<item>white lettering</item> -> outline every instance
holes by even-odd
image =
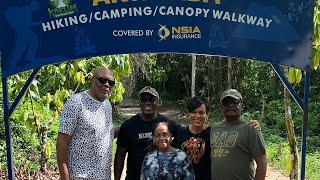
[[[48,30],[49,32],[51,29],[51,27],[49,22],[45,22],[47,23],[42,23],[42,27],[44,32]]]
[[[98,20],[99,22],[101,20],[100,12],[98,11],[94,13],[94,19]],[[100,17],[98,17],[99,15]]]
[[[144,35],[144,31],[142,30],[115,30],[112,32],[113,36],[120,36],[118,37],[123,36],[142,36]]]
[[[271,19],[265,19],[266,21],[266,27],[268,28],[270,24],[272,21]]]

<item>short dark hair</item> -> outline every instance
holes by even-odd
[[[187,108],[188,110],[188,112],[192,112],[197,108],[201,106],[203,104],[204,104],[206,109],[206,113],[210,112],[211,108],[211,104],[210,103],[207,99],[208,98],[203,97],[196,96],[192,97],[188,104]]]

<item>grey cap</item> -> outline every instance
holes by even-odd
[[[158,101],[159,100],[159,96],[158,93],[155,88],[149,87],[151,86],[147,86],[143,88],[139,91],[139,95],[141,95],[143,93],[148,93],[156,97],[157,97]]]
[[[229,90],[225,90],[222,94],[220,100],[221,103],[223,99],[227,97],[231,97],[235,99],[240,100],[242,103],[242,99],[243,99],[241,94],[235,89],[227,89]]]

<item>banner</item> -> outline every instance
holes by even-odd
[[[313,0],[307,0],[180,0],[41,0],[0,0],[0,48],[2,59],[1,66],[4,77],[41,66],[79,58],[116,54],[148,52],[189,53],[228,56],[262,61],[294,67],[304,70],[310,66],[311,60],[311,50],[313,22]]]

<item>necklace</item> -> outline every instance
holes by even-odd
[[[194,126],[191,125],[189,129],[189,130],[192,134],[191,140],[195,142],[196,140],[197,142],[197,140],[200,136],[203,131],[209,126],[205,125],[204,125],[202,130],[198,133],[196,133],[196,132],[193,127],[193,130],[192,127]]]

